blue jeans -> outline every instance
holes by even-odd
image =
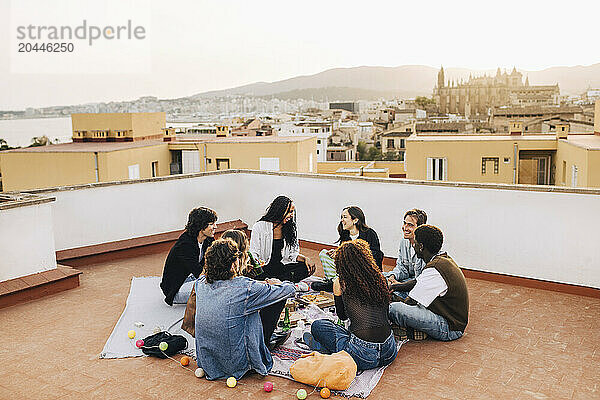
[[[173,304],[187,304],[190,295],[196,279],[191,273],[186,279],[174,297]]]
[[[395,302],[390,304],[389,309],[389,318],[395,324],[401,327],[409,327],[425,333],[435,339],[443,341],[449,341],[458,339],[463,336],[463,331],[454,331],[450,330],[447,320],[441,316],[436,314],[419,304],[415,305],[409,305],[402,302]]]
[[[365,341],[359,338],[344,328],[327,319],[313,321],[311,328],[311,334],[319,346],[314,350],[324,353],[334,353],[344,350],[350,354],[356,363],[359,370],[371,369],[382,366],[388,365],[395,359],[397,351],[394,337],[392,333],[383,343],[377,343]]]

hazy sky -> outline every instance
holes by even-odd
[[[10,0],[0,0],[0,110],[91,102],[129,100],[146,94],[164,98],[181,97],[209,90],[222,89],[260,81],[275,81],[301,75],[314,74],[330,68],[361,66],[397,66],[410,64],[481,69],[510,68],[514,65],[523,70],[538,70],[553,66],[589,65],[600,62],[600,54],[593,45],[600,37],[598,30],[599,2],[574,0],[568,2],[512,1],[487,2],[462,0],[409,2],[399,1],[227,1],[140,1]],[[125,22],[129,19],[145,27],[145,39],[140,41],[99,41],[92,46],[77,41],[74,54],[17,54],[16,24],[80,25],[83,19],[100,26]]]

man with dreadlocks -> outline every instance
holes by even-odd
[[[415,231],[414,249],[417,256],[426,263],[425,267],[417,278],[395,285],[395,289],[408,292],[408,297],[403,301],[392,303],[389,308],[389,316],[391,321],[399,327],[406,328],[410,336],[410,330],[415,330],[423,332],[435,339],[445,341],[455,340],[462,337],[468,321],[469,302],[466,281],[462,272],[453,259],[444,252],[440,252],[443,241],[443,235],[440,229],[431,225],[421,225]]]
[[[375,262],[368,243],[361,239],[342,243],[335,253],[335,264],[338,277],[333,280],[333,290],[337,315],[343,320],[350,319],[349,331],[327,319],[316,320],[312,324],[310,333],[306,332],[303,337],[304,342],[312,349],[324,353],[334,353],[344,350],[352,356],[359,370],[369,369],[388,365],[396,358],[396,344],[388,319],[389,295],[386,281]]]

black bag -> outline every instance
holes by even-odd
[[[144,345],[140,348],[144,354],[164,359],[168,356],[172,356],[187,348],[187,341],[185,337],[180,335],[173,335],[166,331],[162,331],[142,339],[144,340]],[[168,346],[165,351],[160,350],[159,345],[162,342],[166,342]]]

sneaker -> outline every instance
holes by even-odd
[[[286,331],[274,332],[271,337],[268,345],[268,349],[271,351],[280,346],[289,338],[291,334],[291,330]]]
[[[396,340],[399,341],[403,341],[408,339],[407,332],[406,328],[398,326],[399,325],[392,324],[392,331]]]
[[[311,350],[320,351],[322,347],[321,347],[320,343],[316,341],[310,332],[305,332],[303,335],[303,341]]]
[[[423,332],[415,330],[409,327],[408,328],[402,327],[392,324],[392,329],[394,336],[396,340],[401,341],[409,339],[413,340],[418,341],[424,340],[428,338],[427,334]]]
[[[312,282],[311,286],[311,290],[319,292],[322,291],[329,292],[333,292],[333,281],[331,280],[325,279],[327,280]]]
[[[419,331],[412,328],[406,328],[407,335],[409,339],[413,340],[418,341],[424,340],[428,338],[428,335],[424,332]]]

